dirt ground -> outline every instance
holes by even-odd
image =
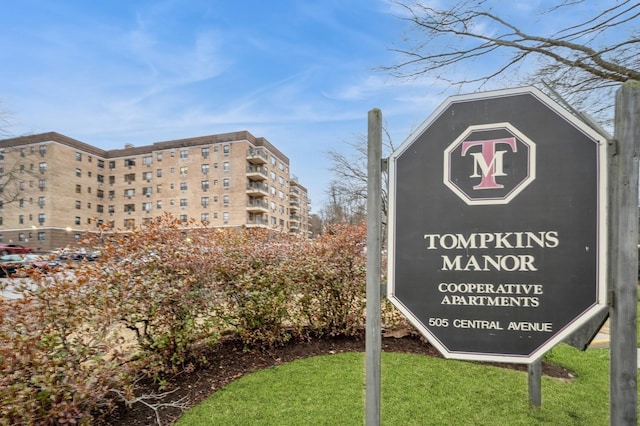
[[[217,390],[234,380],[254,371],[300,359],[318,355],[357,351],[364,352],[365,348],[364,335],[352,337],[328,338],[294,342],[290,343],[283,347],[246,351],[240,341],[226,340],[220,343],[207,354],[208,365],[200,366],[189,372],[184,372],[170,379],[169,390],[174,390],[164,401],[174,401],[181,400],[188,408],[196,405]],[[120,404],[100,425],[126,426],[151,425],[156,424],[156,413],[151,409],[139,403],[129,407]],[[403,334],[398,337],[387,336],[382,339],[382,352],[395,352],[419,354],[440,357],[439,353],[429,344],[419,336]],[[544,375],[568,379],[572,377],[570,371],[551,364],[542,363],[542,371]],[[169,425],[181,416],[181,410],[177,408],[159,409],[162,425]],[[520,364],[495,364],[502,367],[527,371],[527,366]],[[147,386],[146,392],[159,392],[151,386]]]

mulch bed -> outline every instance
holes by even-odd
[[[207,354],[208,363],[189,372],[185,372],[171,378],[169,388],[173,392],[166,397],[167,402],[180,400],[188,407],[195,406],[214,392],[232,381],[254,371],[308,357],[320,355],[348,352],[365,352],[365,340],[364,335],[350,337],[325,338],[293,342],[281,347],[247,350],[242,343],[236,340],[223,340]],[[149,425],[157,424],[155,412],[142,404],[138,403],[130,407],[120,404],[100,425],[126,426]],[[439,353],[421,337],[412,334],[402,333],[397,337],[382,337],[382,352],[395,352],[417,354],[428,356],[441,357]],[[542,373],[547,376],[565,379],[572,379],[571,372],[555,365],[542,362]],[[182,412],[179,408],[163,408],[158,411],[163,426],[170,424],[179,418]],[[501,367],[527,371],[527,365],[520,364],[494,364]],[[159,393],[150,383],[143,387],[142,392]]]

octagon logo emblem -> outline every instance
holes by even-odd
[[[509,123],[496,123],[494,124],[470,126],[444,150],[443,183],[468,205],[486,205],[507,204],[536,179],[536,144]]]

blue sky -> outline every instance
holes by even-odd
[[[121,148],[128,142],[138,146],[165,140],[242,130],[267,138],[290,158],[292,172],[310,192],[313,213],[321,209],[331,176],[327,152],[367,134],[367,111],[379,107],[398,145],[442,100],[421,83],[403,82],[375,69],[392,62],[391,46],[401,38],[404,24],[392,15],[388,2],[375,0],[271,1],[176,0],[158,1],[110,1],[10,0],[3,3],[0,25],[0,109],[10,112],[8,131],[13,135],[55,131],[104,149]]]
[[[55,131],[104,149],[122,148],[126,142],[138,146],[160,141],[243,130],[266,138],[289,157],[292,172],[308,190],[316,214],[326,201],[326,191],[332,178],[327,151],[347,149],[345,143],[366,136],[368,110],[379,107],[396,147],[446,99],[446,91],[431,80],[398,80],[376,68],[398,62],[391,49],[401,44],[406,29],[404,22],[395,16],[398,12],[386,0],[160,0],[96,1],[72,0],[5,0],[0,17],[0,109],[10,112],[8,131],[10,136]],[[513,13],[526,15],[520,7],[531,7],[532,1],[510,3]]]

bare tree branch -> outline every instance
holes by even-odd
[[[332,165],[330,169],[335,177],[330,186],[328,193],[330,200],[329,205],[325,207],[322,213],[323,219],[326,223],[341,222],[353,223],[363,219],[366,212],[367,188],[367,138],[359,135],[354,141],[346,142],[346,146],[350,149],[346,151],[329,151],[328,155]],[[386,224],[388,197],[387,191],[388,183],[388,175],[383,172],[382,193],[382,202],[383,224]],[[383,152],[387,155],[396,150],[386,126],[383,126],[384,141]]]
[[[563,19],[569,19],[565,29],[548,34],[530,32],[494,12],[488,0],[461,0],[446,10],[430,6],[431,2],[407,0],[389,0],[405,12],[400,18],[406,20],[415,35],[405,40],[408,47],[392,49],[406,58],[398,63],[381,68],[400,78],[411,78],[429,76],[459,87],[470,84],[483,85],[499,76],[506,76],[512,80],[524,77],[519,73],[507,74],[526,62],[530,67],[532,58],[539,61],[538,67],[526,76],[529,82],[546,81],[566,98],[572,95],[584,105],[589,113],[605,111],[597,101],[610,94],[611,89],[620,83],[629,80],[640,80],[640,35],[635,24],[640,14],[640,3],[630,0],[624,0],[600,9],[589,1],[587,10],[594,13],[580,22],[571,22],[571,11],[587,6],[586,0],[566,0],[539,12],[541,17],[550,18],[562,14]],[[455,67],[464,66],[470,71],[482,59],[505,53],[511,56],[500,56],[500,61],[484,61],[484,70],[456,76]]]

